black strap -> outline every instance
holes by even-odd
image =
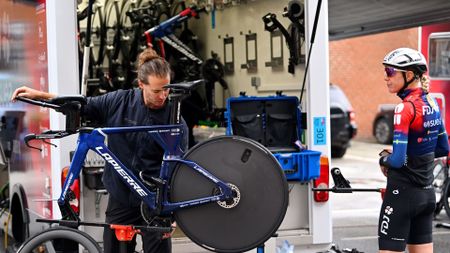
[[[408,86],[410,84],[415,80],[416,80],[416,77],[415,77],[409,81],[407,81],[406,76],[406,72],[402,72],[402,75],[404,80],[404,84],[400,91],[399,92],[399,93],[403,93],[403,92]]]

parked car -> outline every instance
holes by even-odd
[[[383,104],[380,105],[377,113],[373,122],[373,135],[378,143],[385,144],[392,144],[393,138],[393,120],[394,114],[395,104]]]
[[[330,107],[331,129],[331,157],[338,158],[343,157],[346,151],[350,144],[350,140],[356,135],[357,131],[357,127],[355,119],[355,113],[348,99],[342,90],[338,86],[334,84],[330,84]]]

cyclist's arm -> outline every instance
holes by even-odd
[[[409,128],[411,123],[414,118],[414,108],[412,104],[408,102],[404,102],[397,105],[395,109],[394,120],[393,148],[392,154],[380,158],[379,165],[389,168],[401,168],[406,161],[406,155],[408,143],[408,138]]]
[[[14,102],[16,97],[19,96],[31,99],[44,100],[52,99],[58,95],[54,94],[37,90],[30,88],[26,86],[22,86],[22,87],[17,88],[13,93],[10,100]]]
[[[449,154],[449,141],[448,136],[446,132],[443,124],[442,124],[439,131],[436,148],[435,149],[435,157],[439,157],[448,156]]]
[[[91,97],[87,97],[87,105],[83,106],[82,113],[86,118],[92,120],[98,124],[103,125],[106,123],[106,120],[113,109],[113,107],[116,108],[112,104],[121,102],[121,99],[117,97],[117,92],[110,92],[101,96]]]

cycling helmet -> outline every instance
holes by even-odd
[[[383,62],[384,65],[392,67],[403,70],[413,71],[416,77],[421,77],[427,70],[427,64],[424,55],[416,50],[408,48],[399,48],[392,51],[385,56]]]
[[[390,67],[401,70],[412,71],[415,77],[408,81],[405,72],[402,73],[404,84],[397,94],[401,97],[403,97],[404,92],[408,86],[408,85],[421,78],[423,74],[427,71],[427,65],[426,60],[422,53],[421,53],[416,50],[408,48],[398,48],[388,53],[384,58],[383,63],[386,67]]]

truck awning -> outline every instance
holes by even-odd
[[[353,37],[414,27],[436,23],[450,21],[450,0],[359,0],[328,0],[329,22],[329,36],[330,40],[335,40]]]

